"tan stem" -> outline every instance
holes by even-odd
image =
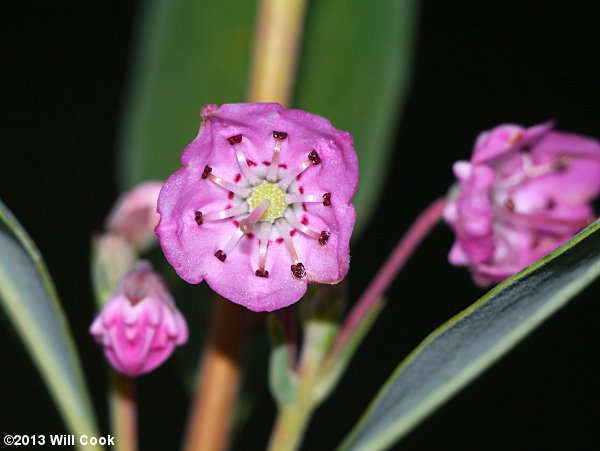
[[[134,381],[132,378],[123,375],[111,370],[110,378],[112,388],[109,401],[111,414],[111,430],[115,438],[115,450],[120,451],[137,451],[137,411],[135,398]]]
[[[189,451],[222,451],[228,447],[233,409],[238,393],[241,380],[241,373],[240,362],[244,345],[246,341],[248,310],[219,297],[214,306],[209,337],[204,351],[196,391],[196,397],[188,422],[187,434],[184,450]]]
[[[307,0],[261,0],[260,5],[258,26],[255,37],[253,61],[248,99],[253,102],[276,102],[286,105],[290,104],[302,28]]]
[[[203,356],[196,394],[188,424],[186,439],[184,447],[185,451],[223,451],[228,446],[234,405],[237,397],[241,380],[241,366],[240,362],[247,331],[246,322],[247,310],[221,298],[215,306],[210,333]],[[290,102],[304,13],[307,0],[261,0],[257,30],[255,36],[248,100],[252,102],[277,102],[287,106]]]

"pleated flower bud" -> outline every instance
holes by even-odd
[[[118,200],[110,214],[106,223],[106,227],[109,232],[120,236],[126,239],[137,248],[143,250],[156,240],[154,229],[160,219],[156,211],[157,199],[163,183],[156,181],[147,181],[137,186],[132,190],[123,194]]]
[[[136,376],[151,371],[164,362],[172,353],[175,347],[186,342],[188,337],[188,329],[184,318],[178,310],[163,278],[152,270],[151,265],[146,261],[140,261],[136,267],[123,278],[115,294],[105,305],[91,326],[90,333],[103,345],[106,358],[117,371],[130,376]]]
[[[527,128],[516,125],[502,125],[480,135],[477,140],[471,162],[460,161],[454,164],[454,172],[458,180],[458,187],[451,192],[444,216],[456,234],[456,241],[449,255],[450,262],[455,265],[469,267],[477,283],[483,286],[499,282],[524,268],[565,242],[595,219],[592,202],[600,191],[600,143],[592,138],[553,130],[553,124],[546,123]]]
[[[179,275],[190,284],[205,281],[219,294],[254,311],[270,311],[284,307],[298,301],[312,282],[335,284],[347,274],[349,261],[349,242],[355,219],[355,211],[351,202],[358,180],[358,163],[350,134],[335,129],[325,118],[298,110],[288,110],[276,103],[253,103],[249,104],[207,105],[202,110],[203,122],[198,136],[186,149],[182,157],[183,167],[166,181],[159,197],[158,208],[161,218],[156,230],[164,253]]]

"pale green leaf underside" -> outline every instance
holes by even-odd
[[[17,221],[0,200],[0,303],[31,356],[50,392],[70,432],[77,435],[86,434],[90,436],[99,436],[88,392],[84,383],[80,363],[66,319],[48,272],[37,248]],[[85,449],[101,449],[91,447]]]
[[[258,2],[254,0],[230,2],[175,0],[151,0],[144,5],[123,119],[119,147],[119,164],[121,187],[126,189],[146,179],[165,179],[180,167],[179,156],[185,147],[197,134],[200,122],[199,112],[202,105],[244,102]],[[309,2],[292,106],[327,117],[336,128],[349,131],[353,135],[360,163],[360,182],[354,202],[357,210],[356,232],[363,227],[376,206],[377,196],[384,184],[391,150],[390,143],[408,85],[416,16],[416,0],[375,0],[367,2],[352,0],[328,0]]]
[[[600,275],[600,223],[596,222],[557,250],[496,287],[467,309],[454,317],[431,334],[402,362],[382,388],[361,419],[340,447],[344,450],[383,450],[407,433],[432,412],[502,356],[558,309],[564,305]]]

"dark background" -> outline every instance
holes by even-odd
[[[0,29],[1,42],[2,130],[0,149],[0,194],[40,247],[61,294],[106,433],[103,357],[86,332],[94,314],[87,266],[90,233],[99,229],[116,195],[113,165],[117,129],[138,2],[125,1],[85,6],[53,2],[51,6],[3,7]],[[468,157],[476,134],[503,121],[529,125],[555,118],[558,128],[600,137],[600,67],[598,63],[600,38],[600,1],[444,1],[424,0],[417,43],[414,81],[403,116],[398,125],[392,170],[378,210],[362,241],[352,249],[351,292],[355,300],[397,239],[428,202],[443,194],[452,182],[451,163]],[[598,282],[420,426],[397,447],[409,450],[599,449],[598,416],[600,372],[597,365],[600,348]],[[328,450],[337,445],[398,362],[433,329],[483,294],[473,286],[466,270],[451,268],[445,260],[453,238],[445,226],[439,226],[421,248],[389,292],[389,303],[334,395],[316,412],[303,449]],[[1,316],[1,432],[15,434],[66,433],[41,381],[5,317]],[[176,450],[186,412],[186,395],[171,361],[157,371],[139,379],[142,449]],[[236,443],[240,450],[264,449],[275,410],[265,386],[258,386],[258,405]]]

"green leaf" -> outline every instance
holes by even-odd
[[[600,275],[600,222],[597,221],[558,249],[493,289],[474,304],[434,331],[402,362],[382,388],[361,419],[339,448],[345,450],[383,450],[406,434],[428,415],[500,358],[551,315],[570,300]]]
[[[47,269],[37,248],[25,231],[12,214],[0,200],[0,303],[24,344],[41,374],[70,432],[76,435],[98,436],[98,430],[76,348],[61,305]],[[93,447],[90,449],[103,449],[100,447]]]
[[[360,165],[360,179],[354,202],[357,212],[355,236],[362,230],[377,205],[377,200],[386,178],[392,148],[391,141],[398,123],[399,115],[408,87],[417,14],[417,0],[374,0],[368,1],[346,0],[310,1],[306,25],[302,56],[300,61],[294,106],[329,118],[336,128],[349,131],[353,135]]]
[[[269,380],[271,392],[277,402],[278,406],[293,404],[297,399],[298,381],[296,375],[291,367],[290,360],[290,347],[292,346],[286,339],[283,324],[276,314],[270,314],[268,320],[269,332],[270,332],[272,347],[269,366]]]
[[[198,133],[200,122],[200,108],[207,103],[228,103],[244,101],[256,4],[254,0],[239,0],[235,2],[200,0],[153,0],[145,3],[135,44],[133,67],[129,82],[128,96],[121,128],[119,164],[121,186],[124,190],[146,179],[164,179],[181,166],[179,157],[185,147]]]
[[[206,103],[244,102],[257,5],[256,1],[219,2],[204,0],[154,0],[147,3],[140,26],[121,131],[119,162],[121,188],[127,188],[146,179],[164,179],[180,167],[179,156],[187,144],[196,136],[200,124],[199,109]],[[309,2],[293,106],[328,117],[336,128],[350,131],[354,137],[360,163],[360,182],[355,201],[358,213],[356,231],[362,228],[375,208],[378,195],[385,181],[390,153],[390,142],[407,89],[416,17],[416,0],[375,0],[368,2],[341,0]]]

